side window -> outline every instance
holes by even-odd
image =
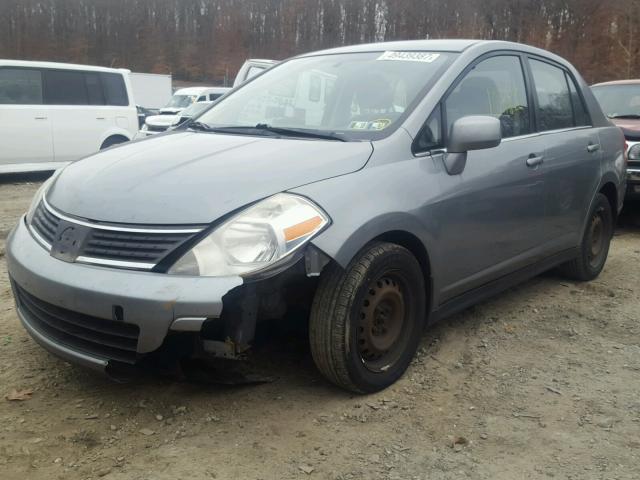
[[[538,102],[537,117],[539,130],[542,131],[570,128],[574,126],[573,112],[567,79],[564,70],[547,63],[530,58],[530,63]]]
[[[197,102],[201,102],[206,101],[207,98],[206,95],[205,95],[198,97],[196,101]]]
[[[91,105],[105,105],[105,101],[104,94],[100,78],[98,73],[90,72],[84,72],[88,98],[88,103]]]
[[[44,80],[44,103],[51,105],[88,105],[87,91],[83,72],[70,70],[43,70]]]
[[[443,147],[442,128],[442,121],[441,108],[439,105],[432,113],[420,132],[420,133],[416,140],[415,148],[415,152],[424,152]]]
[[[9,68],[0,68],[0,104],[11,104],[34,105],[42,104],[42,76],[40,70],[31,69]]]
[[[565,74],[568,82],[575,120],[575,126],[587,126],[591,125],[591,120],[582,98],[579,94],[575,83],[573,79],[567,74]]]
[[[452,124],[457,120],[463,117],[473,115],[486,115],[493,116],[501,121],[503,138],[507,138],[531,133],[530,114],[522,65],[519,57],[510,55],[492,57],[477,64],[463,79],[450,94],[445,103],[447,127],[447,131],[450,131]]]
[[[213,101],[221,97],[222,95],[223,94],[219,94],[213,93],[209,95],[209,100],[212,101]]]
[[[124,80],[121,74],[113,73],[100,73],[101,78],[104,89],[106,101],[106,104],[112,106],[129,106],[129,101]]]

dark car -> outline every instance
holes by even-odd
[[[640,198],[640,80],[621,80],[593,85],[592,90],[604,112],[612,122],[623,130],[627,142],[628,172],[627,196],[631,197]]]

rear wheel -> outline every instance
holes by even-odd
[[[333,383],[345,389],[362,393],[374,392],[385,388],[395,382],[404,372],[412,360],[420,340],[425,318],[425,289],[423,273],[418,262],[409,251],[398,245],[387,243],[375,243],[365,248],[350,264],[345,270],[336,265],[328,266],[322,276],[314,299],[310,320],[310,337],[311,351],[315,362],[322,374]]]
[[[561,272],[571,278],[580,281],[589,281],[595,279],[603,269],[607,258],[614,227],[611,206],[606,196],[598,193],[594,201],[580,247],[580,253],[578,257],[560,267]]]

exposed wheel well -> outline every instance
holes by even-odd
[[[610,182],[608,182],[600,189],[600,193],[604,194],[607,198],[611,207],[614,220],[617,218],[618,212],[617,206],[618,206],[617,190],[614,184]]]
[[[100,148],[101,150],[117,144],[126,142],[131,140],[123,135],[115,134],[117,135],[112,135],[107,138],[102,144]]]
[[[429,302],[431,302],[432,298],[431,265],[428,253],[423,244],[415,235],[405,231],[389,231],[375,238],[374,240],[394,243],[402,246],[411,252],[417,259],[421,267],[424,276],[425,284],[427,290],[426,294]]]

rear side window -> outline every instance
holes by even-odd
[[[445,102],[446,109],[447,132],[450,132],[452,126],[455,121],[466,116],[477,115],[488,115],[500,119],[503,138],[507,138],[531,133],[530,114],[523,70],[520,58],[516,56],[506,55],[491,57],[477,64],[462,80],[451,93]]]
[[[42,88],[42,76],[40,71],[33,69],[11,68],[0,68],[0,104],[38,105],[43,103]]]
[[[44,103],[51,105],[88,105],[87,90],[84,73],[79,71],[65,70],[43,70],[44,80]]]
[[[99,73],[90,72],[86,72],[85,74],[86,89],[87,87],[88,103],[91,105],[105,105],[105,98],[101,81]]]
[[[567,77],[564,70],[547,63],[530,58],[530,62],[538,103],[537,113],[538,125],[540,131],[545,131],[570,128],[574,126],[573,110]]]
[[[567,74],[566,74],[570,92],[571,100],[572,105],[575,119],[575,126],[587,126],[591,125],[591,120],[583,100],[581,96],[578,92],[575,81]]]
[[[115,73],[100,73],[105,95],[107,105],[116,106],[128,106],[129,104],[125,83],[122,75]]]

